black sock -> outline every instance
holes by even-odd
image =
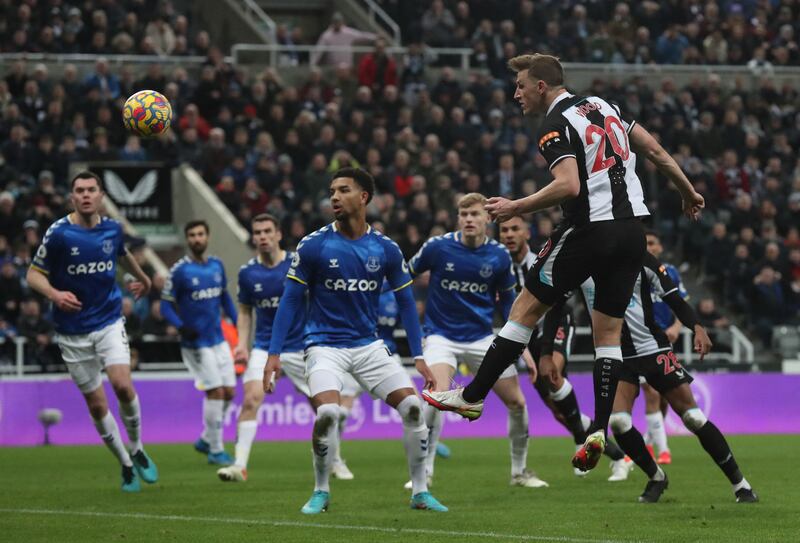
[[[520,357],[527,344],[516,342],[500,336],[496,336],[491,346],[487,351],[477,373],[474,378],[463,390],[462,397],[466,402],[473,403],[484,400],[503,372]]]
[[[607,441],[604,453],[607,456],[612,460],[616,461],[624,458],[625,454],[619,446],[611,440]]]
[[[707,421],[700,429],[695,432],[702,446],[724,473],[731,483],[735,485],[742,481],[743,476],[725,438],[718,428],[711,421]]]
[[[554,404],[565,419],[565,425],[572,435],[576,444],[581,444],[585,441],[586,433],[584,430],[580,411],[574,390],[571,390],[569,394],[561,400],[554,400]]]
[[[646,448],[643,437],[635,427],[622,434],[614,434],[616,441],[637,466],[644,471],[648,478],[652,479],[658,471],[658,467]]]
[[[602,430],[604,434],[607,434],[607,429],[617,388],[618,378],[623,361],[609,358],[599,358],[595,360],[593,372],[594,391],[595,399],[595,414],[593,427],[589,429],[591,433],[598,430]]]

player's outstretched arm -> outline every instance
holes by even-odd
[[[152,285],[152,281],[142,269],[128,250],[126,248],[122,261],[123,267],[132,274],[134,275],[137,281],[129,283],[128,289],[134,296],[136,300],[148,294]]]
[[[629,139],[634,150],[637,154],[641,154],[653,163],[661,173],[665,175],[676,186],[682,197],[684,214],[693,219],[697,219],[700,212],[705,206],[704,198],[696,191],[675,160],[647,130],[637,123],[630,132]]]
[[[506,221],[515,216],[531,213],[543,210],[559,205],[565,201],[578,196],[580,192],[580,179],[576,160],[572,156],[561,160],[555,164],[551,170],[554,176],[553,180],[540,190],[526,197],[515,200],[510,200],[500,197],[489,198],[485,208],[492,218],[498,223]]]
[[[66,291],[60,291],[56,289],[51,285],[47,276],[31,266],[28,270],[26,277],[28,283],[31,288],[53,302],[59,310],[67,312],[77,312],[81,310],[82,304],[72,292]]]

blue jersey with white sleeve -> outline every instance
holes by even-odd
[[[68,335],[85,334],[102,329],[121,318],[121,292],[116,282],[117,258],[126,254],[121,223],[107,217],[101,217],[100,222],[90,229],[73,223],[68,215],[58,220],[49,227],[32,261],[32,268],[47,275],[50,283],[56,290],[72,292],[83,305],[79,312],[65,312],[53,307],[53,319],[57,333]]]
[[[256,318],[255,323],[255,337],[253,343],[253,348],[268,350],[271,337],[273,324],[284,288],[287,273],[294,254],[288,251],[285,258],[273,267],[268,267],[257,257],[250,259],[248,263],[241,267],[238,276],[238,302],[255,309]],[[305,311],[299,311],[295,316],[284,344],[284,352],[294,352],[303,350],[303,333],[306,317]]]
[[[364,346],[378,339],[377,330],[379,299],[385,277],[394,292],[408,286],[412,283],[407,265],[397,244],[381,233],[369,227],[366,234],[354,241],[339,234],[335,221],[305,237],[298,246],[287,277],[308,287],[310,300],[304,340],[305,347],[317,345],[345,348]]]
[[[653,307],[654,317],[657,325],[663,329],[667,328],[673,324],[675,320],[674,314],[667,304],[655,295],[653,295]],[[688,294],[685,288],[678,270],[673,265],[664,263],[663,266],[665,266],[667,273],[677,287],[679,295],[684,299],[688,299]]]
[[[399,309],[395,295],[388,283],[384,282],[383,289],[379,299],[378,328],[378,335],[384,342],[391,353],[396,355],[397,351],[397,345],[394,336],[394,331],[399,321]]]
[[[428,240],[408,263],[413,275],[419,275],[427,271],[431,273],[423,328],[426,335],[440,335],[454,341],[463,342],[476,341],[492,334],[493,316],[498,296],[516,288],[516,280],[512,270],[512,261],[509,251],[501,244],[487,236],[484,243],[473,249],[462,243],[462,232],[452,232]]]
[[[177,306],[177,312],[184,325],[193,329],[200,335],[193,341],[182,339],[181,343],[183,347],[197,348],[214,346],[224,341],[221,326],[222,297],[226,294],[226,277],[222,260],[210,255],[205,262],[197,261],[185,255],[172,266],[162,294],[162,300],[173,303]]]

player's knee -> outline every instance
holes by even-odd
[[[419,398],[415,395],[408,395],[397,405],[397,410],[405,424],[415,426],[421,423],[422,415],[422,407]]]
[[[615,412],[610,415],[609,422],[611,429],[614,434],[624,434],[633,428],[631,413],[626,412]]]
[[[704,413],[699,407],[696,407],[683,412],[682,419],[686,427],[692,432],[696,432],[704,426],[708,420]]]
[[[521,411],[526,409],[526,405],[524,397],[520,396],[510,399],[504,402],[506,407],[510,411]]]
[[[317,417],[314,424],[313,433],[315,438],[324,436],[328,434],[331,428],[335,425],[339,418],[339,406],[335,404],[322,404],[317,409]]]
[[[233,400],[235,396],[235,389],[232,387],[223,387],[223,393],[222,391],[223,398],[221,398],[225,401],[229,401],[228,402]]]
[[[115,395],[120,402],[130,403],[136,396],[135,391],[131,383],[129,381],[128,383],[116,384],[112,385]]]
[[[253,413],[257,411],[260,405],[263,400],[263,397],[257,394],[246,394],[243,401],[242,408],[242,413]]]

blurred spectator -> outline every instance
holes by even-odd
[[[122,297],[122,315],[125,320],[125,330],[129,338],[134,341],[139,339],[142,334],[142,323],[140,318],[134,310],[134,300],[127,296]]]
[[[53,342],[54,328],[49,319],[45,319],[42,315],[39,301],[35,298],[25,298],[20,305],[20,315],[16,326],[18,335],[27,339],[26,352],[26,363],[47,366],[53,365],[59,361],[57,350]]]
[[[327,30],[324,31],[317,42],[317,46],[325,47],[329,46],[342,47],[349,47],[360,41],[372,41],[376,39],[377,35],[373,33],[359,30],[345,25],[343,15],[336,11],[331,18],[331,23]],[[349,67],[353,65],[353,53],[347,50],[331,51],[327,51],[315,50],[311,56],[311,64],[315,66],[320,64],[322,59],[325,59],[325,64],[332,66],[339,66],[341,65]]]
[[[107,58],[101,57],[95,63],[95,72],[86,78],[85,84],[86,88],[90,89],[94,88],[99,89],[101,96],[104,100],[114,100],[120,96],[120,87],[119,78],[110,72]]]
[[[24,294],[21,282],[14,262],[10,255],[2,256],[0,267],[0,318],[10,323],[16,323],[19,317],[20,309]]]
[[[786,321],[790,307],[787,302],[787,297],[781,282],[781,275],[771,267],[765,264],[760,270],[753,280],[753,289],[750,302],[754,326],[757,333],[764,346],[770,348],[773,327]]]
[[[173,326],[169,324],[167,320],[162,315],[160,309],[160,300],[152,300],[150,308],[150,312],[142,324],[142,335],[151,335],[159,337],[178,337],[178,330]]]
[[[375,49],[370,53],[364,55],[359,63],[358,70],[358,76],[359,84],[370,87],[376,93],[381,93],[384,87],[389,85],[393,86],[397,84],[397,73],[395,60],[386,54],[386,42],[380,38],[375,40]]]

